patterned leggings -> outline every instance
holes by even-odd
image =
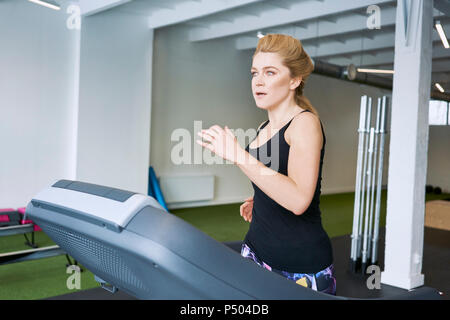
[[[253,261],[260,266],[266,269],[277,273],[287,278],[287,279],[295,281],[298,284],[311,289],[332,295],[336,295],[336,280],[334,276],[334,268],[333,264],[321,271],[314,274],[297,273],[293,273],[282,271],[272,268],[264,262],[258,258],[254,252],[243,242],[241,249],[241,256],[242,256]]]

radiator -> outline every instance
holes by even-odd
[[[161,175],[159,179],[160,187],[166,202],[169,203],[188,202],[197,201],[212,200],[214,197],[214,175],[208,174],[203,174],[201,175],[198,174],[194,175]]]

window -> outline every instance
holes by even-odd
[[[430,100],[429,107],[429,125],[449,125],[450,123],[449,106],[448,102],[444,101],[436,100]]]

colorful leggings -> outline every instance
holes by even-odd
[[[332,295],[336,295],[336,280],[334,276],[334,268],[333,264],[321,271],[317,273],[313,274],[297,273],[293,273],[282,271],[272,268],[264,262],[258,258],[254,252],[243,242],[241,250],[241,256],[242,256],[253,261],[260,266],[266,269],[277,273],[287,278],[287,279],[295,281],[298,284],[311,289]]]

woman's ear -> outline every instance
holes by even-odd
[[[290,85],[290,89],[293,90],[295,90],[299,85],[300,87],[300,85],[302,81],[302,77],[300,76],[292,79],[291,80]]]

